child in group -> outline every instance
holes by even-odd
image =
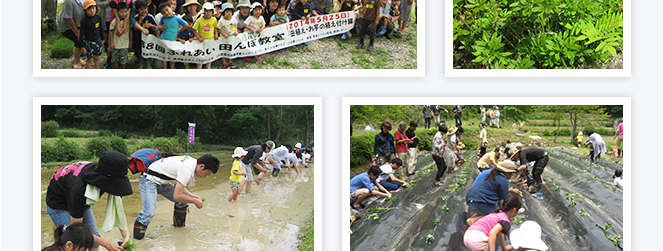
[[[215,17],[213,17],[214,10],[214,6],[210,3],[205,3],[203,6],[204,15],[196,20],[193,27],[195,36],[201,43],[205,40],[212,40],[210,39],[218,40],[217,21]],[[204,64],[207,69],[211,69],[211,62],[209,62]],[[202,69],[203,65],[199,63],[197,66],[198,69]]]
[[[278,25],[289,22],[290,21],[288,16],[286,14],[286,6],[284,5],[280,5],[277,7],[277,11],[270,19],[270,27]]]
[[[579,131],[577,136],[576,138],[577,146],[580,147],[581,147],[584,141],[583,132],[581,131]]]
[[[129,7],[125,2],[121,2],[117,4],[118,12],[118,17],[111,22],[110,29],[111,36],[109,36],[109,51],[113,51],[112,55],[111,62],[116,70],[120,68],[124,69],[129,60],[128,55],[128,49],[131,44],[131,34],[123,33],[116,30],[118,26],[117,23],[120,22],[119,26],[122,30],[126,30],[129,26],[129,22],[125,22],[126,18],[129,14]]]
[[[295,4],[292,16],[290,19],[293,21],[296,20],[300,20],[307,21],[311,16],[311,5],[306,1],[308,0],[294,0],[298,2]],[[301,44],[308,46],[308,42],[304,42]]]
[[[623,189],[623,182],[622,180],[623,172],[621,169],[617,169],[612,177],[614,179],[614,183],[612,182],[607,182],[607,184],[618,188]]]
[[[237,147],[234,151],[234,153],[232,156],[234,159],[231,169],[230,184],[232,192],[229,198],[228,197],[228,202],[230,202],[237,199],[240,192],[239,188],[240,189],[242,178],[247,173],[242,172],[242,166],[240,162],[248,152],[241,147]]]
[[[358,36],[360,37],[360,41],[356,48],[361,50],[364,46],[364,37],[368,32],[370,42],[366,50],[372,51],[374,48],[374,42],[376,35],[376,23],[379,13],[380,6],[379,4],[381,0],[363,0],[362,4],[356,10],[363,9],[359,19],[360,19],[360,24]]]
[[[340,4],[340,11],[338,12],[352,11],[354,10],[356,3],[357,5],[357,0],[339,0]],[[352,36],[351,31],[348,31],[342,35],[341,39],[346,40],[347,38]]]
[[[166,1],[159,4],[157,8],[157,13],[155,16],[155,20],[159,25],[161,22],[162,17],[163,19],[163,15],[160,10],[161,9],[160,7],[163,3],[167,3],[171,8],[171,11],[172,9],[174,14],[177,7],[177,0],[166,0]]]
[[[390,1],[385,2],[379,17],[379,21],[378,26],[380,29],[376,36],[380,36],[384,35],[387,39],[391,39],[391,31],[394,30],[394,23],[400,14],[398,7],[400,4],[400,0],[394,0]]]
[[[151,14],[148,13],[148,4],[143,0],[139,0],[134,4],[138,12],[135,16],[136,22],[133,27],[133,47],[134,53],[138,59],[139,63],[138,69],[143,69],[146,60],[147,68],[152,69],[152,59],[146,59],[142,57],[142,37],[141,33],[147,35],[149,34],[156,35],[156,22]]]
[[[56,225],[54,232],[54,243],[50,246],[43,248],[42,251],[68,251],[91,250],[94,245],[94,236],[87,225],[84,223],[74,223],[67,227],[60,224]]]
[[[262,32],[265,28],[265,21],[262,15],[263,6],[259,2],[255,2],[252,6],[251,15],[244,22],[245,32],[252,33],[256,34]],[[250,57],[244,57],[245,61],[250,61]],[[256,60],[260,60],[257,54],[254,58]]]
[[[219,19],[223,18],[223,12],[222,10],[223,6],[223,2],[221,1],[212,1],[212,5],[213,4],[215,9],[214,16],[217,20],[221,20]]]
[[[196,37],[193,28],[193,20],[191,16],[185,15],[182,19],[187,22],[187,25],[183,27],[183,29],[178,33],[177,37],[177,41],[180,41],[183,45],[184,43],[193,41]]]
[[[239,34],[237,28],[237,20],[233,16],[234,12],[234,8],[232,3],[224,3],[221,8],[221,12],[223,16],[219,21],[217,25],[219,29],[220,34],[224,36],[226,39],[232,36],[236,36]],[[232,63],[232,59],[228,58],[222,58],[223,65],[222,66],[223,69],[234,69],[237,67]]]
[[[186,26],[187,24],[183,19],[179,17],[174,15],[173,10],[170,2],[174,2],[176,0],[169,0],[169,2],[165,2],[159,5],[159,10],[163,17],[160,21],[158,28],[160,32],[160,39],[170,41],[176,41],[177,31],[178,33],[179,26]],[[175,62],[169,62],[163,61],[162,63],[163,69],[167,69],[169,65],[171,69],[175,69]]]
[[[487,215],[482,218],[468,228],[464,235],[464,243],[466,247],[473,251],[482,250],[487,250],[494,251],[498,237],[502,250],[511,250],[511,245],[505,245],[504,235],[509,234],[511,225],[509,219],[515,217],[522,206],[522,202],[518,196],[514,194],[508,194],[504,200],[500,208],[494,212]]]
[[[103,25],[101,17],[96,14],[100,11],[94,0],[85,0],[84,5],[85,15],[80,23],[80,34],[79,38],[81,43],[85,45],[81,52],[83,59],[87,61],[86,68],[90,69],[92,65],[91,60],[94,60],[95,69],[100,69],[99,57],[102,53],[102,47],[104,43],[104,34]]]
[[[118,17],[119,8],[117,7],[119,3],[126,3],[131,11],[133,7],[134,3],[130,0],[111,0],[108,2],[108,6],[110,9],[110,23]],[[118,21],[117,23],[116,21],[115,30],[118,36],[127,33],[130,27],[121,27]],[[112,56],[112,50],[109,48],[107,48],[107,62],[111,62]],[[130,15],[127,15],[127,17],[123,18],[123,22],[130,23]],[[109,33],[107,37],[110,39],[111,35],[110,30],[110,24],[108,28]]]

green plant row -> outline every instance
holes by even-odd
[[[616,56],[622,48],[623,40],[623,21],[622,0],[602,0],[597,1],[583,0],[453,0],[454,6],[453,34],[455,59],[454,68],[528,69],[532,68],[545,69],[561,68],[566,69],[580,68],[584,66],[607,60],[611,55]]]

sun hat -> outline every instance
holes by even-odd
[[[129,161],[127,156],[117,151],[106,151],[101,153],[99,161],[84,167],[80,174],[83,180],[87,183],[98,187],[101,191],[106,192],[112,195],[121,196],[131,195],[133,192],[128,177],[127,179],[128,165]]]
[[[457,133],[455,132],[459,129],[455,128],[449,128],[447,134],[445,135],[449,136],[455,133]]]
[[[251,7],[252,10],[258,7],[263,8],[262,4],[261,4],[258,2],[254,2]]]
[[[237,8],[242,7],[247,7],[251,8],[251,5],[249,0],[239,0],[239,4],[238,2]]]
[[[510,148],[508,152],[508,154],[510,157],[511,158],[517,153],[520,151],[518,149],[514,147],[515,148]]]
[[[207,1],[204,5],[203,3],[203,10],[215,10],[214,5],[212,3],[208,2]]]
[[[523,144],[519,142],[517,142],[516,144],[515,142],[515,147],[518,148],[522,148],[523,146]]]
[[[186,1],[182,6],[182,7],[186,7],[193,4],[200,5],[200,3],[196,0],[186,0]]]
[[[96,13],[99,13],[100,10],[99,9],[97,6],[96,2],[93,0],[85,0],[84,5],[83,3],[84,10],[88,9],[89,7],[94,6],[96,7]]]
[[[295,148],[301,148],[302,144],[302,143],[299,142],[295,144]]]
[[[510,234],[510,239],[512,246],[516,249],[521,248],[541,250],[543,251],[548,250],[548,246],[545,244],[541,238],[542,231],[540,226],[537,222],[533,221],[526,221],[521,224],[520,228],[513,230]]]
[[[583,133],[584,132],[580,131],[578,133],[579,137],[581,135],[583,135]]]
[[[276,144],[272,141],[270,140],[266,142],[267,147],[272,150],[274,149],[275,145]]]
[[[504,172],[511,173],[515,173],[516,171],[516,164],[513,162],[508,160],[504,160],[506,161],[499,162],[496,168],[501,171]]]
[[[234,7],[232,3],[228,2],[222,4],[221,11],[222,13],[225,12],[226,9],[230,9],[234,11]]]
[[[214,1],[210,2],[216,7],[219,6],[220,8],[223,4],[223,2],[216,0],[218,1]]]
[[[247,153],[248,155],[248,151],[246,151],[241,147],[237,147],[236,149],[235,147],[234,154],[231,156],[234,158],[245,156]]]

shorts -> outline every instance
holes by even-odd
[[[356,194],[355,192],[357,191],[354,191],[350,193],[350,204],[352,205],[356,202],[357,198]]]
[[[82,48],[84,47],[84,43],[82,43],[71,29],[64,31],[63,33],[62,31],[63,36],[74,42],[74,46],[77,48]]]
[[[471,250],[474,251],[485,251],[489,250],[488,245],[488,236],[484,233],[478,230],[467,230],[465,233],[463,240],[466,247]]]
[[[126,48],[122,49],[114,49],[112,53],[112,57],[111,62],[113,63],[118,62],[123,65],[128,63],[129,62],[128,53],[128,49]]]
[[[250,170],[252,169],[248,164],[244,164],[246,163],[240,161],[240,162],[242,166],[242,171],[246,173],[246,174],[244,177],[245,181],[249,181],[248,182],[254,181],[253,176],[253,172]]]
[[[99,38],[97,41],[92,41],[84,40],[85,48],[87,50],[87,54],[82,55],[83,60],[88,60],[92,58],[94,56],[99,56],[102,54],[101,41]]]
[[[241,184],[236,182],[233,182],[231,179],[230,184],[231,189],[240,189]]]

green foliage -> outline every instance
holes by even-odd
[[[68,129],[64,129],[60,130],[61,135],[68,138],[73,138],[84,137],[81,132],[75,129],[67,128]]]
[[[75,142],[67,140],[63,137],[60,137],[54,144],[42,143],[41,146],[41,156],[42,162],[62,162],[75,160],[81,158],[81,151],[79,147]]]
[[[41,136],[44,137],[57,137],[58,135],[58,130],[60,126],[59,123],[53,120],[50,120],[46,122],[41,122]]]
[[[114,135],[107,137],[99,137],[90,139],[85,145],[86,152],[91,156],[100,156],[98,155],[105,151],[110,151],[112,150],[120,152],[126,155],[130,154],[124,139],[118,136]]]
[[[620,1],[615,0],[595,1],[571,0],[453,0],[454,5],[453,16],[453,45],[455,57],[454,68],[484,68],[501,69],[558,68],[573,69],[602,60],[606,60],[610,54],[617,55],[623,44],[623,14]]]
[[[124,246],[124,250],[129,251],[134,251],[138,250],[138,245],[132,240],[134,239],[130,239]]]
[[[181,153],[186,151],[182,148],[176,138],[171,138],[159,137],[142,143],[139,148],[152,148],[160,150],[163,153]]]
[[[113,133],[112,132],[108,130],[103,130],[103,129],[98,131],[98,136],[101,137],[108,137],[113,135]]]
[[[51,49],[51,57],[58,58],[65,57],[69,57],[72,53],[74,45],[74,42],[66,38],[62,38],[58,40],[57,40]]]
[[[372,133],[359,136],[351,136],[350,143],[351,144],[350,151],[350,160],[351,166],[361,165],[370,161],[372,157],[374,138],[376,133]]]
[[[301,244],[298,246],[298,250],[301,251],[313,251],[314,249],[314,226],[312,222],[309,226],[302,231],[304,233],[301,235],[302,240]]]

